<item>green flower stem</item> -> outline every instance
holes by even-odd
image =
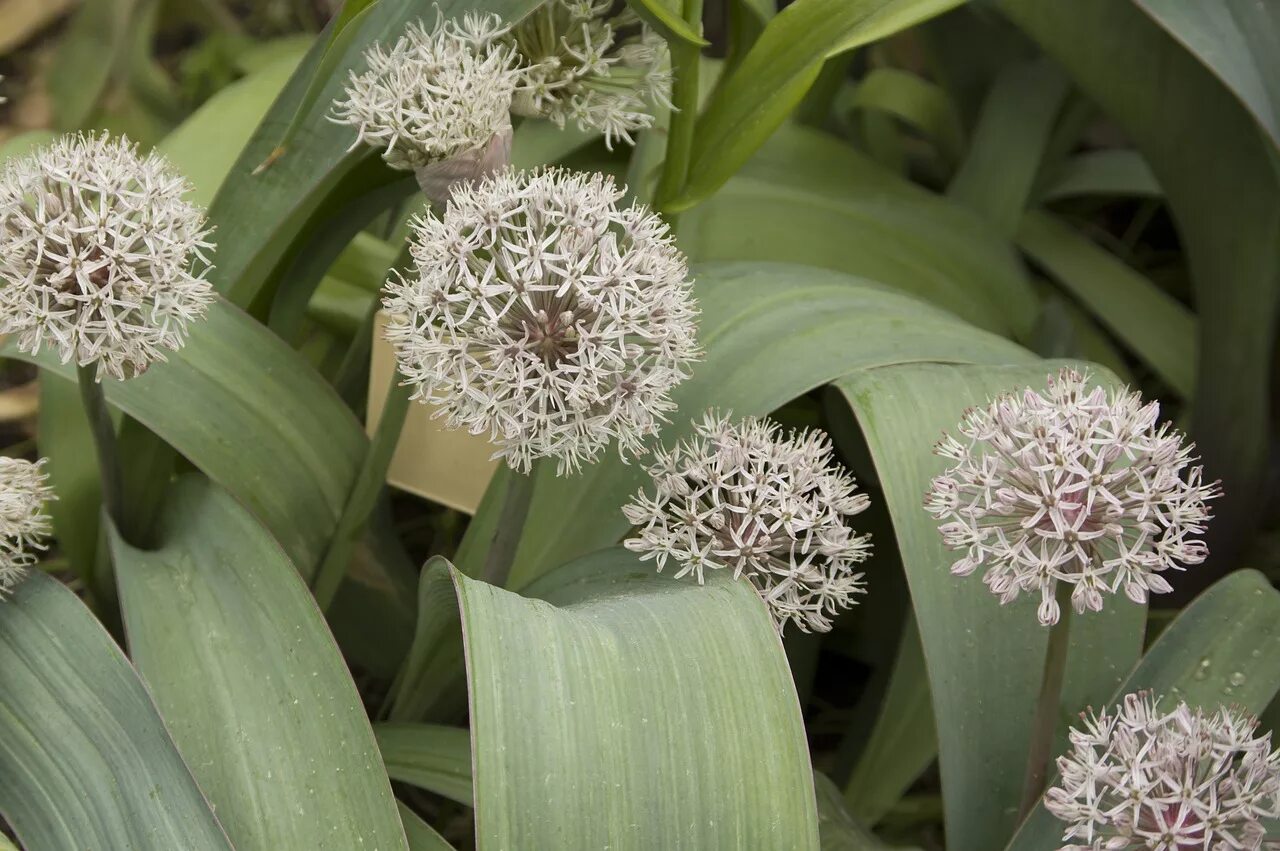
[[[77,366],[77,380],[82,401],[90,427],[98,463],[103,507],[107,516],[124,538],[129,541],[125,513],[124,484],[115,428],[105,398],[102,386],[96,379],[96,367],[92,365]],[[116,598],[109,557],[100,541],[99,552],[90,575],[84,578],[92,599],[100,605]]]
[[[498,587],[504,587],[509,577],[518,545],[530,507],[538,467],[536,465],[527,475],[512,470],[509,474],[501,511],[490,545],[481,577],[485,582]]]
[[[669,42],[673,66],[672,102],[675,108],[671,113],[666,156],[656,195],[657,207],[674,231],[677,215],[664,208],[678,198],[687,180],[699,102],[699,72],[701,51],[698,46],[677,40]],[[703,0],[683,0],[682,17],[696,31],[701,31]]]
[[[393,372],[389,391],[378,423],[326,554],[315,575],[313,586],[316,601],[322,610],[328,609],[345,577],[354,551],[385,483],[387,474],[410,404],[410,390],[400,384],[399,372]]]
[[[1045,789],[1052,753],[1052,748],[1070,643],[1070,624],[1072,612],[1071,595],[1072,586],[1068,583],[1058,583],[1056,595],[1060,611],[1059,621],[1051,627],[1041,688],[1036,705],[1022,799],[1017,820],[1022,822],[1036,806]]]

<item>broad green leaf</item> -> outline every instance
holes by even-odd
[[[730,410],[739,415],[764,415],[803,393],[858,369],[912,361],[1008,362],[1030,357],[1024,349],[954,318],[950,314],[866,280],[803,266],[758,263],[750,264],[707,264],[695,269],[695,293],[700,305],[699,339],[707,356],[672,396],[678,405],[661,437],[667,445],[689,434],[691,421],[711,406]],[[549,469],[541,476],[511,581],[516,588],[556,565],[619,540],[628,528],[619,508],[647,479],[640,463],[623,464],[615,455],[607,455],[575,477],[555,478]],[[493,506],[483,504],[467,539],[484,540],[485,523],[492,522]],[[476,546],[458,558],[465,572],[482,562],[482,547]]]
[[[699,120],[692,153],[691,176],[674,209],[688,208],[711,195],[736,172],[781,124],[815,80],[825,59],[890,35],[955,6],[963,0],[797,0],[772,19],[741,63],[715,92]]]
[[[821,266],[879,281],[942,306],[982,328],[1024,339],[1033,326],[1038,302],[1009,243],[993,234],[989,225],[967,209],[909,183],[828,136],[805,128],[789,127],[772,138],[726,186],[706,203],[680,216],[679,244],[695,261],[766,260]]]
[[[961,160],[965,146],[964,129],[958,112],[944,89],[916,74],[892,67],[872,69],[857,85],[849,102],[852,107],[882,111],[908,123],[936,145],[946,164],[953,166]]]
[[[1260,714],[1280,690],[1280,668],[1274,662],[1280,652],[1280,594],[1256,570],[1236,571],[1212,586],[1182,611],[1150,648],[1136,668],[1107,702],[1117,702],[1124,694],[1147,689],[1172,701],[1182,700],[1210,711],[1222,704],[1234,704],[1251,713]],[[1061,841],[1062,825],[1041,806],[1033,812],[1009,846],[1009,851],[1040,851]]]
[[[409,21],[435,21],[436,4],[427,0],[379,0],[351,29],[355,29],[302,122],[308,132],[297,134],[287,154],[260,175],[251,174],[275,149],[303,100],[324,57],[327,44],[317,40],[242,151],[209,209],[210,220],[217,228],[219,251],[211,280],[239,306],[261,302],[260,292],[282,265],[292,258],[291,248],[314,217],[327,218],[353,200],[396,182],[412,183],[412,179],[384,167],[371,147],[348,152],[355,138],[354,129],[328,121],[325,116],[334,99],[341,96],[349,71],[364,69],[363,53],[373,42],[397,39]],[[443,0],[438,4],[441,15],[451,18],[472,10],[497,12],[509,21],[516,21],[536,5],[536,0]]]
[[[470,735],[467,729],[439,725],[388,723],[375,726],[375,732],[387,773],[392,780],[416,786],[469,806],[473,804]],[[449,604],[456,606],[456,601],[450,593]]]
[[[219,91],[164,139],[156,148],[193,184],[194,190],[187,198],[195,204],[209,205],[252,133],[299,63],[306,48],[305,44],[295,46],[263,68]],[[215,232],[213,239],[223,248],[222,233]],[[214,263],[220,262],[221,249],[214,256]]]
[[[101,487],[93,439],[77,385],[44,372],[40,384],[40,406],[37,441],[41,454],[49,459],[46,466],[50,484],[58,498],[48,503],[46,509],[52,520],[54,535],[76,574],[83,579],[93,573],[98,546]]]
[[[843,793],[844,802],[855,816],[866,824],[875,825],[935,759],[938,751],[937,736],[919,631],[913,618],[909,618],[881,706],[881,710],[864,749]]]
[[[1280,9],[1271,3],[1246,0],[1220,0],[1211,4],[1191,0],[1135,0],[1136,4],[1197,57],[1238,97],[1276,145],[1280,147],[1280,93],[1275,84],[1280,77]]]
[[[1083,153],[1067,159],[1053,174],[1039,200],[1045,203],[1070,197],[1094,195],[1109,195],[1157,198],[1163,194],[1150,168],[1138,152],[1127,149],[1110,149]]]
[[[298,849],[406,848],[404,835],[370,726],[351,676],[301,576],[269,534],[227,493],[194,474],[181,480],[171,491],[157,551],[137,551],[113,535],[112,550],[131,654],[156,700],[177,745],[208,796],[237,851]]]
[[[1215,504],[1215,520],[1208,532],[1216,563],[1229,566],[1249,542],[1261,511],[1268,445],[1269,395],[1276,312],[1280,299],[1280,173],[1275,166],[1275,149],[1259,132],[1254,119],[1202,64],[1130,3],[1087,0],[1065,4],[1023,0],[1002,0],[1001,8],[1065,67],[1077,83],[1125,132],[1147,160],[1165,193],[1188,259],[1200,322],[1199,359],[1191,430],[1210,478],[1222,478],[1225,496]],[[1177,92],[1177,97],[1152,96],[1159,92]]]
[[[232,847],[169,735],[152,699],[126,658],[87,608],[66,588],[41,572],[33,572],[0,606],[0,812],[27,848],[42,851],[79,851],[86,848],[161,851],[190,848],[230,851]]]
[[[1196,318],[1190,311],[1145,277],[1050,214],[1032,210],[1023,219],[1017,235],[1017,243],[1030,257],[1091,311],[1098,321],[1107,327],[1184,398],[1191,398],[1194,391],[1198,333]]]
[[[699,26],[696,30],[682,17],[680,0],[627,0],[628,6],[642,19],[669,42],[682,42],[698,47],[703,47],[710,44],[702,37]]]
[[[236,309],[219,300],[195,327],[186,345],[136,379],[105,384],[108,401],[156,433],[237,498],[264,524],[305,578],[310,576],[323,555],[367,444],[361,426],[324,379],[280,339]],[[388,649],[408,643],[410,614],[398,601],[407,597],[408,576],[383,572],[387,564],[374,570],[352,571],[348,591],[371,590],[384,604],[378,619],[344,626],[340,636],[346,646],[348,628],[354,640],[380,639]],[[11,341],[0,352],[7,356],[38,363],[45,370],[73,380],[74,368],[60,364],[47,348],[37,359],[17,351]],[[371,654],[361,663],[390,674],[399,660]],[[342,623],[343,600],[335,608],[336,625]]]
[[[1068,90],[1067,80],[1058,68],[1045,59],[1027,63],[1010,64],[997,78],[983,105],[966,157],[948,187],[948,196],[977,210],[992,222],[1001,235],[1012,237],[1028,204],[1053,127]]]
[[[782,647],[761,599],[748,584],[717,576],[703,586],[659,576],[624,550],[608,550],[566,568],[579,578],[546,601],[526,598],[454,573],[466,641],[473,741],[477,846],[499,848],[818,848],[818,829],[811,769],[800,710]]]
[[[428,824],[402,803],[397,802],[408,841],[409,851],[455,851],[450,844]]]
[[[956,555],[945,550],[935,521],[919,507],[933,477],[945,469],[945,461],[928,451],[944,430],[954,431],[965,410],[1001,392],[1028,386],[1041,387],[1056,365],[1040,362],[1013,366],[905,364],[861,371],[836,382],[854,410],[865,437],[889,508],[920,631],[937,729],[948,848],[957,851],[987,851],[1005,844],[1015,829],[1035,704],[1042,677],[1047,632],[1035,617],[1036,600],[1025,598],[1004,607],[977,576],[959,580],[948,571]],[[1120,599],[1103,611],[1072,618],[1071,647],[1061,713],[1063,721],[1090,700],[1110,693],[1138,656],[1146,609]]]

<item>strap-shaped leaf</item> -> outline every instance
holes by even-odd
[[[143,553],[113,538],[112,549],[132,656],[154,694],[176,742],[211,800],[237,851],[292,849],[406,848],[404,834],[368,719],[340,653],[298,572],[266,531],[232,497],[200,476],[187,476],[174,487],[162,522],[161,549]]]
[[[231,846],[169,735],[152,699],[128,661],[91,613],[68,589],[42,573],[33,573],[0,606],[0,811],[26,847],[41,851],[81,851],[86,848],[161,851],[190,848],[231,851]]]
[[[1023,340],[1029,335],[1038,311],[1037,299],[1009,243],[975,213],[904,180],[826,134],[797,126],[782,129],[712,198],[681,216],[679,237],[682,248],[696,261],[778,261],[828,268],[877,281],[940,306],[982,328]]]
[[[467,729],[439,725],[421,724],[388,723],[376,726],[375,733],[387,772],[391,779],[434,792],[469,806],[473,804],[470,737]],[[451,593],[448,603],[457,605]],[[433,572],[440,572],[434,568],[428,568]]]
[[[966,409],[1002,392],[1028,386],[1044,387],[1045,379],[1058,365],[1042,362],[1012,366],[904,364],[857,372],[837,382],[858,418],[888,504],[921,635],[937,727],[948,847],[957,851],[988,851],[1001,846],[1014,832],[1036,700],[1041,681],[1048,632],[1036,622],[1035,601],[1026,598],[1003,608],[979,578],[957,579],[948,570],[956,555],[945,550],[935,522],[920,506],[931,480],[946,464],[929,451],[944,429],[953,432]],[[1062,719],[1111,693],[1138,657],[1146,609],[1119,598],[1102,612],[1073,618],[1068,669],[1061,708]]]
[[[1240,99],[1276,145],[1280,147],[1280,94],[1275,81],[1280,78],[1280,8],[1271,3],[1245,0],[1223,0],[1213,3],[1202,3],[1195,0],[1135,0],[1136,4],[1193,53]]]

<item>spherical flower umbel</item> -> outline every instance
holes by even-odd
[[[1210,713],[1179,703],[1167,712],[1148,692],[1127,695],[1120,707],[1083,717],[1083,727],[1070,730],[1071,751],[1057,760],[1061,779],[1044,796],[1047,810],[1068,825],[1063,835],[1063,851],[1217,851],[1261,849],[1266,830],[1260,820],[1280,817],[1280,753],[1272,751],[1270,732],[1257,737],[1258,721],[1225,706]]]
[[[156,360],[164,360],[164,349],[176,350],[184,344],[189,323],[203,316],[214,295],[204,276],[210,267],[207,254],[212,248],[201,209],[183,200],[191,186],[157,154],[142,155],[127,139],[80,135],[67,136],[26,157],[8,161],[0,175],[0,333],[16,334],[19,349],[36,354],[44,345],[55,349],[63,363],[96,364],[96,375],[124,379],[142,373]]]
[[[415,172],[433,200],[445,200],[450,179],[476,179],[506,165],[510,157],[512,97],[521,79],[515,52],[505,39],[508,31],[497,15],[468,15],[461,20],[441,20],[429,31],[421,22],[413,22],[389,50],[377,43],[365,53],[367,70],[362,74],[351,73],[344,99],[334,103],[333,120],[357,127],[357,138],[353,146],[365,143],[381,148],[383,157],[391,167]],[[429,184],[442,183],[437,192]]]
[[[768,605],[780,633],[790,621],[803,631],[829,631],[835,614],[851,605],[855,595],[864,593],[862,574],[854,568],[870,555],[869,535],[856,535],[846,521],[869,506],[868,496],[856,492],[854,478],[834,465],[832,447],[826,434],[818,430],[783,433],[778,423],[751,418],[736,422],[710,411],[695,427],[695,435],[669,451],[659,450],[649,470],[657,492],[651,496],[641,490],[623,510],[628,521],[638,528],[624,546],[655,562],[660,572],[670,559],[680,566],[676,578],[692,573],[701,584],[707,569],[732,569],[735,580],[745,576]]]
[[[952,573],[963,576],[984,567],[984,581],[1004,604],[1026,591],[1040,594],[1039,621],[1048,626],[1061,617],[1055,594],[1058,583],[1071,583],[1074,610],[1101,610],[1104,593],[1123,591],[1133,602],[1146,603],[1149,593],[1172,590],[1161,572],[1202,563],[1208,552],[1199,536],[1210,517],[1206,502],[1219,494],[1218,484],[1204,484],[1201,466],[1193,466],[1192,448],[1168,424],[1158,425],[1159,406],[1125,390],[1088,389],[1085,375],[1067,368],[1049,379],[1047,395],[1028,388],[996,398],[984,408],[968,410],[959,428],[964,441],[945,435],[935,452],[956,463],[933,481],[924,505],[938,520],[947,547],[964,553],[952,566]]]
[[[601,130],[609,147],[618,138],[632,143],[632,132],[652,126],[654,105],[671,106],[668,96],[671,82],[666,43],[639,20],[629,6],[606,0],[549,0],[520,23],[512,32],[516,46],[525,63],[524,85],[515,95],[513,109],[519,115],[548,118],[562,128],[571,119],[581,129]]]
[[[25,574],[26,569],[37,560],[34,552],[45,548],[44,540],[50,533],[50,518],[42,512],[44,504],[54,496],[46,483],[47,475],[42,469],[45,459],[33,462],[0,455],[0,597],[4,597]]]
[[[384,304],[389,314],[387,334],[415,398],[438,405],[449,426],[487,435],[513,470],[528,471],[534,458],[555,457],[561,473],[576,469],[616,439],[621,452],[639,453],[673,405],[668,392],[685,377],[698,352],[694,337],[696,312],[685,262],[660,219],[639,206],[617,208],[623,194],[609,177],[546,170],[527,173],[504,172],[477,184],[456,189],[443,215],[416,219],[411,248],[416,267],[406,280],[389,280]]]

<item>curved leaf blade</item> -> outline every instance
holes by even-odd
[[[1280,92],[1274,83],[1280,76],[1280,10],[1272,4],[1237,0],[1222,0],[1216,3],[1201,3],[1194,0],[1135,0],[1136,4],[1171,35],[1182,43],[1226,85],[1252,114],[1273,142],[1280,147]]]
[[[43,849],[126,848],[141,851],[171,851],[175,848],[231,849],[231,845],[169,735],[152,699],[128,661],[86,607],[66,587],[37,571],[18,586],[10,599],[0,603],[0,810],[27,847]]]
[[[473,804],[471,739],[468,729],[428,724],[388,723],[377,725],[374,730],[387,772],[391,779],[433,792],[468,806]]]
[[[627,0],[628,6],[642,19],[669,42],[681,42],[700,48],[711,44],[683,18],[678,10],[678,0],[673,8],[662,0]]]
[[[624,550],[609,550],[569,566],[582,580],[564,587],[550,603],[521,597],[454,572],[464,627],[470,689],[478,847],[520,848],[702,848],[721,847],[818,849],[818,826],[811,769],[799,707],[783,650],[761,599],[746,583],[717,579],[701,586],[658,576]]]
[[[347,849],[359,847],[407,849],[389,784],[360,697],[321,614],[295,568],[268,533],[230,495],[198,476],[187,476],[172,490],[162,522],[161,548],[140,552],[113,535],[112,550],[132,656],[152,691],[179,748],[195,772],[238,851],[275,851],[282,848]]]

